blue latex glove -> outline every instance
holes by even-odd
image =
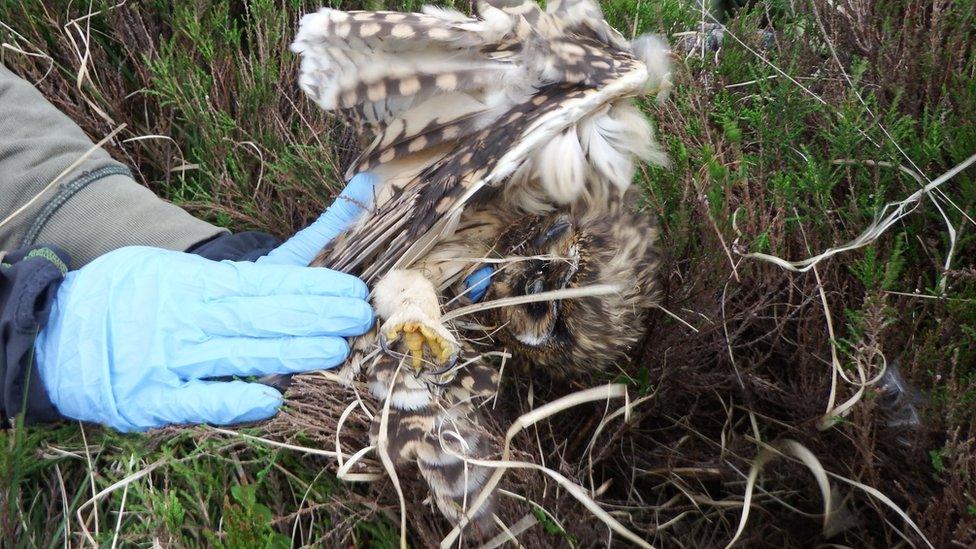
[[[323,247],[348,228],[360,215],[366,209],[371,208],[374,202],[374,190],[377,180],[372,174],[362,173],[352,178],[331,206],[312,224],[298,233],[283,244],[255,262],[262,264],[285,264],[305,266],[309,264]]]
[[[358,278],[329,270],[304,267],[326,243],[350,225],[372,201],[374,177],[357,175],[335,203],[318,220],[257,263],[211,261],[195,255],[145,247],[126,247],[106,254],[81,269],[67,274],[54,300],[48,322],[35,341],[35,356],[40,376],[54,406],[66,417],[105,424],[122,431],[137,431],[173,423],[226,424],[264,419],[273,415],[283,400],[278,390],[258,383],[205,381],[206,377],[284,374],[337,366],[345,360],[349,350],[344,337],[362,334],[373,326],[373,312],[366,300],[367,288]]]

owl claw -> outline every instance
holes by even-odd
[[[380,330],[378,334],[378,343],[381,350],[385,354],[391,354],[390,342],[387,335],[384,331]]]
[[[443,367],[437,370],[430,372],[431,376],[440,376],[445,374],[449,372],[455,368],[457,364],[460,356],[456,353],[450,357]]]
[[[397,322],[392,319],[382,327],[380,335],[380,345],[385,352],[389,352],[389,345],[402,339],[410,359],[410,366],[418,373],[422,370],[425,360],[425,345],[434,362],[438,364],[456,361],[457,347],[453,337],[447,329],[438,323],[413,320]]]

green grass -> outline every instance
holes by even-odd
[[[972,1],[953,2],[934,15],[930,5],[912,0],[869,2],[864,28],[854,28],[822,2],[814,3],[827,29],[826,35],[810,5],[772,0],[738,11],[728,30],[810,90],[810,94],[727,36],[720,55],[690,53],[676,68],[676,87],[664,108],[646,105],[673,164],[668,168],[645,168],[636,183],[647,192],[646,209],[661,219],[669,308],[705,331],[719,316],[717,305],[731,276],[730,253],[741,279],[733,288],[740,295],[779,285],[797,289],[784,300],[803,314],[794,329],[760,353],[745,343],[749,332],[736,332],[727,353],[723,335],[708,368],[729,372],[728,352],[738,353],[739,366],[789,388],[812,383],[796,393],[822,407],[828,370],[817,357],[829,356],[821,308],[812,274],[795,275],[735,255],[739,251],[760,251],[795,260],[850,240],[872,221],[884,204],[915,192],[918,183],[895,168],[868,165],[867,161],[912,166],[931,180],[976,152],[976,41]],[[74,87],[79,64],[63,25],[88,11],[77,2],[0,0],[0,19],[22,37],[0,28],[1,41],[50,56],[50,61],[2,50],[2,61],[35,83],[96,139],[125,121],[123,139],[157,136],[111,146],[114,156],[136,167],[142,183],[216,225],[289,235],[312,219],[336,192],[347,145],[341,123],[316,110],[295,90],[296,61],[286,49],[301,14],[318,6],[302,1],[241,0],[141,1],[111,9],[115,2],[96,1],[90,22],[92,83]],[[154,539],[179,546],[284,547],[294,542],[392,547],[398,538],[394,509],[376,509],[359,488],[337,482],[322,459],[219,436],[200,428],[141,437],[71,424],[0,430],[0,537],[24,548],[83,544],[86,530],[98,543],[149,546]],[[941,202],[958,235],[951,271],[941,270],[949,245],[945,221],[928,200],[871,246],[827,260],[819,268],[830,302],[846,369],[876,345],[926,395],[927,432],[920,451],[906,458],[902,470],[917,468],[928,480],[925,499],[912,499],[910,492],[888,493],[918,521],[936,545],[967,539],[958,524],[972,523],[976,501],[976,463],[966,454],[976,443],[976,271],[976,226],[961,213],[976,217],[976,182],[971,168],[941,188],[959,209]],[[772,407],[768,411],[811,446],[821,443],[827,468],[891,490],[899,476],[878,459],[847,463],[837,456],[871,455],[873,440],[881,436],[870,399],[823,437],[809,427],[814,413]],[[627,34],[652,31],[672,34],[695,29],[702,14],[693,3],[676,0],[611,0],[603,4],[609,21]],[[659,361],[647,361],[630,375],[641,395],[669,382]],[[92,496],[135,471],[156,466],[148,475],[113,492],[76,514]],[[675,321],[665,317],[656,327],[679,341],[697,341]],[[763,50],[759,32],[771,17],[777,44]],[[750,303],[730,300],[729,319],[742,322]],[[367,2],[368,8],[417,9],[421,3]],[[869,530],[873,544],[890,540],[884,524]],[[945,277],[947,299],[912,298],[889,292],[938,296]],[[572,536],[547,522],[553,544]],[[107,121],[86,103],[86,98],[112,117]],[[828,40],[837,50],[844,70],[833,61]],[[862,513],[875,512],[862,498],[857,504]],[[764,434],[779,432],[776,423],[764,424]],[[765,398],[755,391],[735,402]],[[688,311],[704,311],[707,323]]]

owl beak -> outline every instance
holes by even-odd
[[[537,278],[525,284],[525,295],[532,295],[540,293],[544,290],[544,283],[542,278]]]
[[[528,303],[524,305],[526,312],[533,318],[537,320],[541,319],[549,313],[553,304],[548,301],[540,301]],[[544,292],[546,288],[545,282],[542,273],[536,273],[539,277],[526,282],[524,289],[524,295],[528,296],[538,294]]]

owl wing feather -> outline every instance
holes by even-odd
[[[415,154],[433,147],[441,141],[463,138],[469,131],[488,125],[508,89],[530,86],[524,65],[513,61],[516,51],[508,46],[505,37],[512,34],[513,19],[490,7],[488,17],[474,19],[455,11],[428,7],[424,13],[368,12],[347,12],[326,8],[304,17],[292,49],[302,57],[299,85],[324,110],[338,110],[358,121],[373,126],[376,137],[356,165],[358,171],[406,154]]]
[[[606,21],[598,3],[591,0],[548,0],[546,11],[555,16],[556,20],[561,22],[564,29],[568,29],[577,34],[588,35],[607,45],[619,49],[628,49],[628,43],[621,33],[609,25]]]
[[[527,162],[535,164],[543,181],[558,173],[558,166],[570,159],[559,151],[550,151],[550,145],[570,127],[608,101],[607,95],[634,93],[642,86],[644,78],[640,66],[636,66],[629,78],[607,78],[608,87],[581,87],[577,85],[555,84],[543,88],[530,100],[511,107],[496,126],[484,129],[455,145],[454,149],[421,171],[411,183],[375,211],[367,220],[339,238],[322,255],[322,264],[360,274],[369,281],[396,265],[403,266],[401,257],[418,257],[417,247],[428,243],[424,237],[443,219],[456,219],[469,201],[487,188],[497,188]],[[361,243],[388,236],[379,255],[365,254]],[[566,193],[566,203],[575,198],[579,192],[571,190]],[[564,181],[558,179],[550,185],[550,189],[559,189]],[[570,175],[573,186],[583,174]],[[633,171],[624,174],[628,185]]]
[[[649,79],[647,64],[638,60],[620,35],[606,24],[597,5],[589,0],[566,0],[551,3],[545,13],[534,2],[515,0],[480,1],[478,19],[445,9],[426,8],[425,13],[349,12],[325,9],[305,17],[292,48],[302,56],[300,85],[322,108],[342,111],[372,126],[376,136],[346,176],[367,170],[399,181],[390,194],[366,220],[335,241],[317,263],[362,274],[368,266],[373,279],[415,253],[443,217],[456,220],[460,210],[487,187],[497,188],[522,167],[526,179],[538,178],[548,199],[559,204],[577,198],[585,184],[588,163],[581,142],[609,142],[577,135],[577,125],[609,104],[645,93]],[[624,188],[631,181],[633,161],[623,169],[609,170],[608,182]]]

